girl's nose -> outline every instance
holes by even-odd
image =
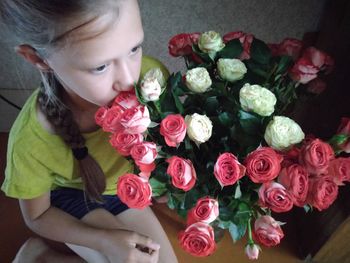
[[[128,61],[122,61],[118,63],[118,64],[115,75],[116,76],[114,81],[113,88],[114,89],[117,91],[127,91],[132,89],[134,84],[134,81],[131,69],[127,62]]]

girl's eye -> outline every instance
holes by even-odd
[[[135,54],[143,47],[140,45],[135,47],[131,50],[131,55]]]
[[[103,64],[105,65],[102,65],[94,69],[92,69],[92,73],[97,74],[99,74],[105,72],[108,66],[108,64]]]

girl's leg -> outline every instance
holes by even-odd
[[[178,263],[177,258],[168,238],[161,225],[157,218],[149,207],[142,210],[133,209],[129,209],[117,215],[116,219],[128,229],[150,237],[154,240],[159,243],[161,247],[160,250],[159,263]]]

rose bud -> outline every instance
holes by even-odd
[[[290,77],[295,81],[300,83],[305,84],[316,78],[319,71],[319,69],[314,65],[313,65],[311,61],[302,57],[298,60],[290,70],[289,73]]]
[[[260,250],[260,247],[258,245],[254,244],[247,244],[245,248],[245,252],[247,256],[250,260],[254,260],[258,259],[259,254]]]
[[[243,110],[250,112],[254,112],[261,116],[269,116],[275,111],[274,107],[277,101],[276,96],[272,92],[265,88],[258,85],[251,85],[247,83],[240,89],[239,98],[240,96],[240,103]]]
[[[205,53],[214,53],[219,51],[223,49],[225,46],[221,37],[217,32],[212,31],[208,31],[200,35],[198,42],[198,45],[199,49]]]
[[[149,79],[145,79],[141,84],[141,88],[140,86],[141,91],[141,95],[145,102],[153,101],[157,101],[158,100],[161,93],[161,87],[159,83],[156,78],[147,78]]]

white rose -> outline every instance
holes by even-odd
[[[219,51],[225,47],[225,45],[221,37],[217,32],[213,31],[209,31],[200,35],[198,42],[198,45],[199,49],[205,53],[214,53]]]
[[[220,58],[217,63],[217,67],[219,75],[222,79],[232,82],[242,79],[247,72],[247,69],[245,65],[242,61],[238,59],[234,59]]]
[[[164,86],[166,81],[165,80],[164,76],[160,68],[152,68],[144,75],[143,80],[151,79],[156,78],[162,88]]]
[[[187,126],[187,134],[191,140],[195,142],[198,145],[207,141],[211,137],[212,133],[212,123],[210,119],[205,115],[200,115],[196,113],[195,113],[191,115],[187,115],[185,118],[185,122]]]
[[[287,150],[291,146],[300,142],[305,138],[305,136],[302,130],[298,124],[290,118],[282,116],[274,116],[267,126],[265,131],[264,138],[268,145],[275,149],[280,150]]]
[[[157,79],[155,78],[147,78],[149,79],[145,79],[141,84],[141,94],[144,100],[148,102],[149,101],[156,101],[158,100],[161,93],[161,87]]]
[[[209,89],[212,84],[212,81],[208,72],[206,68],[202,67],[198,67],[187,71],[186,76],[186,86],[192,91],[197,93],[201,93],[205,92]]]
[[[262,116],[270,116],[274,111],[274,107],[277,101],[276,96],[272,92],[265,88],[258,85],[251,85],[247,83],[240,90],[240,103],[243,110],[248,111],[252,111]]]

